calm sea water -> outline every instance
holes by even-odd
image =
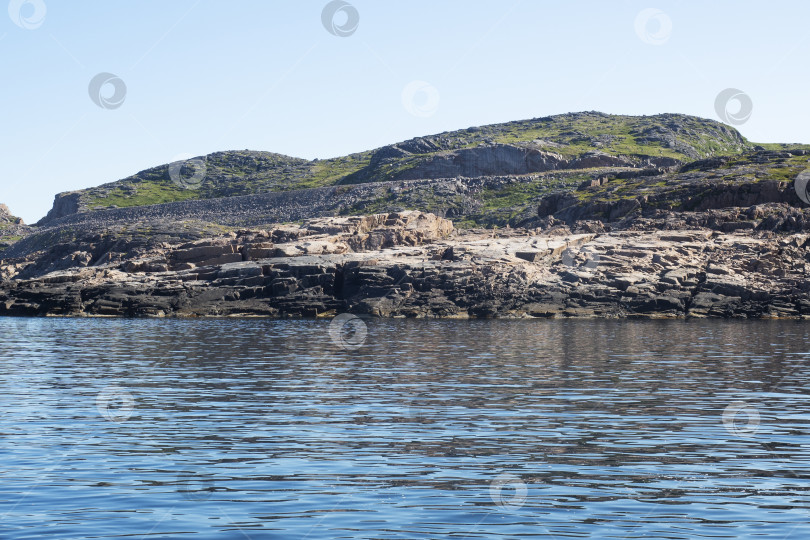
[[[330,321],[0,319],[0,538],[246,538],[250,539],[421,538],[809,538],[810,522],[810,324],[797,322],[460,321],[353,321],[354,336],[329,334]]]

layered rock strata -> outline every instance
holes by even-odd
[[[776,233],[745,228],[726,232],[699,227],[666,230],[661,224],[607,231],[601,222],[579,222],[576,230],[552,221],[534,229],[458,230],[447,220],[428,213],[410,211],[366,216],[323,218],[262,229],[246,229],[190,241],[133,246],[121,245],[98,258],[91,250],[68,253],[59,270],[36,270],[44,254],[35,253],[1,263],[5,279],[0,286],[0,315],[136,316],[232,316],[321,317],[343,312],[389,317],[501,317],[518,318],[541,317],[679,318],[683,317],[810,318],[810,285],[806,279],[808,267],[808,234],[801,232]]]

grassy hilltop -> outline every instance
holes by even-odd
[[[734,129],[714,121],[683,115],[668,114],[644,117],[621,116],[591,112],[568,114],[459,130],[415,139],[373,150],[325,160],[307,160],[267,152],[247,151],[219,152],[206,156],[207,175],[198,189],[186,189],[171,181],[168,165],[148,169],[125,179],[74,193],[77,198],[75,211],[88,211],[109,207],[129,207],[192,199],[205,199],[344,184],[449,176],[454,171],[445,165],[454,159],[483,160],[481,174],[510,174],[509,170],[499,171],[498,155],[477,159],[477,153],[495,150],[528,153],[537,156],[557,156],[553,159],[573,161],[579,158],[589,168],[585,157],[591,154],[621,158],[626,166],[641,166],[648,160],[664,164],[684,163],[715,156],[739,155],[755,148]],[[475,166],[466,168],[466,172],[476,172]],[[183,173],[194,174],[192,168]]]

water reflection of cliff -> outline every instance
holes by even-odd
[[[271,386],[283,379],[305,382],[316,376],[333,378],[332,384],[416,383],[487,385],[499,380],[522,381],[525,386],[542,387],[550,385],[548,374],[554,371],[553,384],[585,389],[617,384],[639,387],[654,385],[697,390],[723,383],[727,385],[793,384],[782,379],[799,367],[806,349],[807,329],[801,322],[783,321],[690,321],[531,320],[527,321],[480,320],[476,321],[367,320],[368,335],[364,346],[354,351],[341,350],[330,340],[327,321],[213,320],[198,321],[176,320],[146,321],[45,319],[26,325],[26,337],[11,332],[4,346],[34,348],[37,341],[55,343],[61,353],[50,361],[69,360],[93,364],[110,377],[138,375],[148,381],[150,372],[162,369],[187,370],[217,386],[225,380],[246,388]],[[98,337],[104,337],[102,350],[97,348]],[[184,377],[179,377],[176,384],[184,385]]]

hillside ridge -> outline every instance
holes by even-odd
[[[372,150],[324,160],[309,160],[261,151],[224,151],[198,157],[186,162],[149,168],[124,179],[87,189],[61,193],[56,196],[52,209],[38,224],[44,225],[66,215],[94,211],[102,208],[139,206],[193,199],[209,199],[339,185],[402,180],[530,174],[552,170],[609,167],[639,168],[676,165],[719,155],[736,155],[756,148],[735,129],[715,121],[686,115],[621,116],[595,112],[580,112],[468,128],[415,138]]]

